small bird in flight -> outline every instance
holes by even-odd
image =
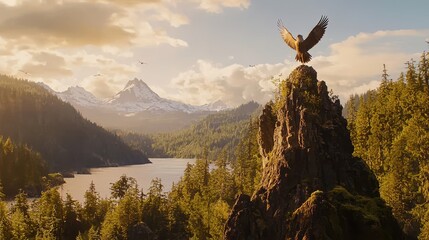
[[[101,75],[103,74],[98,73],[93,75],[95,77],[103,76]]]
[[[304,63],[311,61],[312,56],[307,52],[320,41],[324,34],[328,24],[328,19],[326,16],[322,16],[318,23],[312,30],[309,34],[306,39],[303,39],[302,35],[298,35],[296,40],[292,35],[284,26],[281,20],[279,19],[277,24],[279,28],[282,37],[286,44],[297,52],[295,60]]]
[[[21,72],[25,74],[26,75],[30,75],[30,73],[22,70],[18,70]]]
[[[249,67],[255,67],[255,65],[251,65],[253,64],[249,65]]]
[[[143,65],[144,64],[148,64],[146,62],[140,61],[138,62]]]

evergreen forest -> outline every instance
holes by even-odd
[[[383,70],[380,85],[376,90],[372,90],[360,95],[352,95],[345,105],[345,110],[352,141],[354,146],[354,154],[364,159],[371,169],[375,173],[380,184],[380,190],[381,196],[392,209],[394,215],[407,235],[421,239],[429,239],[429,93],[429,64],[428,60],[429,54],[424,52],[418,62],[411,60],[407,62],[405,73],[401,73],[397,80],[391,79],[385,66]]]

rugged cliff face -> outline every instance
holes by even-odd
[[[403,235],[390,210],[379,197],[378,183],[374,175],[362,160],[352,156],[353,148],[346,125],[346,121],[341,114],[342,108],[338,100],[333,101],[329,96],[325,82],[317,80],[317,73],[313,68],[303,65],[295,69],[281,86],[281,96],[276,103],[267,104],[260,118],[259,143],[264,166],[260,189],[251,197],[242,194],[237,200],[225,228],[225,239],[378,239],[402,239]]]

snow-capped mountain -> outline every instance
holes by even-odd
[[[55,94],[63,100],[79,108],[97,108],[105,110],[110,110],[126,116],[131,116],[134,114],[141,112],[178,112],[191,113],[203,111],[219,111],[228,109],[228,106],[220,100],[213,103],[200,106],[195,106],[168,99],[162,98],[156,93],[143,81],[136,78],[127,83],[123,90],[120,91],[110,99],[106,100],[99,99],[83,88],[78,86],[69,88],[63,92],[55,92]]]
[[[144,133],[154,133],[175,131],[191,125],[200,119],[215,111],[220,111],[229,108],[221,101],[217,101],[213,103],[200,106],[195,106],[160,97],[158,94],[151,90],[149,86],[143,81],[138,79],[133,79],[128,82],[123,89],[116,94],[111,99],[103,100],[98,98],[83,88],[78,86],[69,88],[63,92],[56,92],[50,88],[45,84],[39,84],[63,100],[74,106],[85,118],[106,128],[113,129]]]
[[[209,111],[220,111],[225,110],[230,108],[223,102],[224,101],[219,100],[212,103],[203,105],[198,107],[200,110]]]
[[[96,108],[97,107],[106,107],[106,103],[96,97],[91,93],[83,88],[79,86],[74,86],[76,87],[69,87],[66,91],[62,92],[56,93],[58,97],[59,97],[64,101],[68,102],[74,105],[79,105],[79,106]]]
[[[161,97],[150,89],[147,84],[143,81],[136,78],[127,83],[124,89],[119,92],[111,99],[107,102],[114,104],[117,104],[133,102],[139,101],[140,102],[145,102],[150,103],[157,102],[161,100]]]
[[[197,111],[199,111],[198,107],[167,99],[161,97],[150,89],[146,83],[141,80],[135,78],[127,83],[124,89],[119,92],[111,99],[107,102],[110,104],[118,111],[128,113],[134,113],[144,111],[178,111],[190,113]]]

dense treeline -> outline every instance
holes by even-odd
[[[18,194],[9,210],[0,200],[0,239],[78,239],[83,240],[106,239],[221,239],[224,225],[237,194],[241,193],[252,194],[260,180],[261,162],[258,152],[257,137],[257,123],[251,119],[243,138],[235,149],[238,159],[232,163],[227,160],[225,151],[217,157],[213,164],[205,158],[196,161],[194,165],[188,165],[181,180],[173,187],[170,193],[163,192],[163,187],[160,179],[154,179],[148,192],[140,191],[134,178],[123,176],[111,186],[111,197],[107,199],[101,199],[96,191],[94,184],[90,185],[84,196],[83,204],[76,202],[68,194],[63,201],[55,187],[45,191],[40,198],[30,205],[24,193]]]
[[[3,193],[7,196],[12,196],[18,193],[19,188],[34,195],[41,192],[43,185],[43,179],[47,174],[47,167],[45,161],[41,158],[39,154],[33,151],[24,145],[15,145],[10,138],[4,140],[0,135],[0,183],[3,187]]]
[[[429,70],[428,53],[423,53],[418,63],[412,60],[408,62],[406,72],[401,74],[397,81],[392,81],[384,68],[381,84],[377,90],[370,91],[360,96],[356,95],[352,96],[346,105],[348,124],[355,149],[354,154],[364,159],[376,175],[380,183],[381,196],[392,208],[394,215],[398,220],[406,233],[412,236],[419,236],[419,239],[429,239],[429,94]]]
[[[85,119],[69,104],[62,101],[38,84],[5,76],[0,74],[0,134],[20,144],[26,144],[40,153],[45,160],[50,171],[74,170],[88,167],[140,163],[148,162],[147,158],[139,151],[133,150],[122,141],[119,137],[112,134]]]
[[[202,156],[207,153],[207,159],[214,160],[223,151],[227,153],[227,158],[231,159],[235,157],[234,149],[246,133],[247,129],[247,123],[252,116],[259,114],[260,106],[257,102],[249,102],[238,107],[238,108],[209,115],[200,121],[188,128],[180,131],[169,133],[165,133],[153,135],[141,135],[132,133],[124,134],[119,133],[126,143],[142,151],[150,157],[169,157],[190,158]]]

